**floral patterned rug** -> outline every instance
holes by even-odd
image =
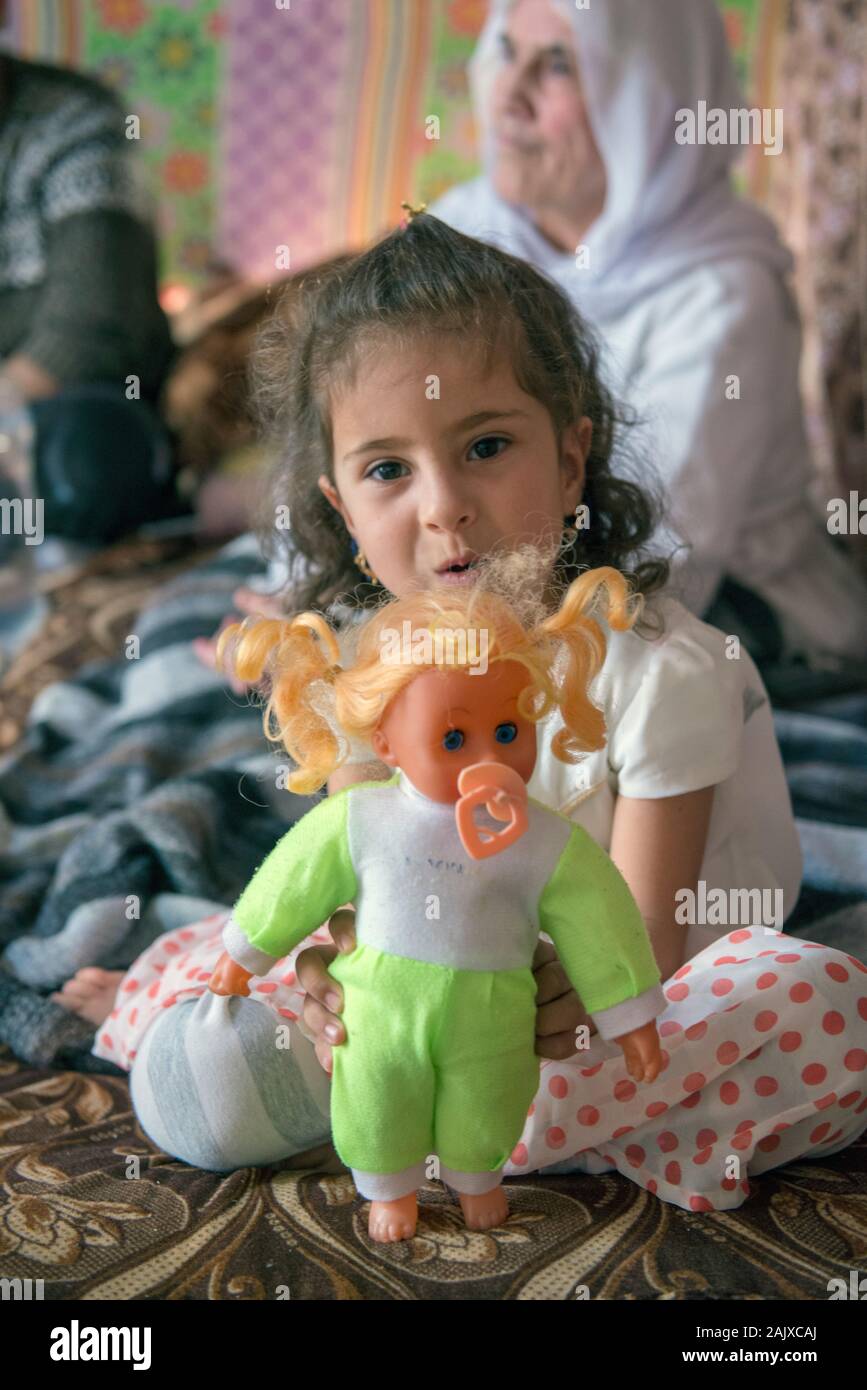
[[[438,1182],[421,1189],[418,1233],[412,1241],[378,1246],[367,1236],[367,1206],[339,1165],[294,1171],[289,1163],[223,1175],[205,1172],[164,1156],[138,1129],[131,1112],[126,1078],[34,1071],[2,1048],[0,1062],[0,1277],[43,1279],[46,1300],[451,1300],[826,1300],[828,1280],[863,1266],[867,1242],[867,1134],[839,1155],[818,1163],[793,1164],[755,1178],[753,1195],[734,1211],[697,1215],[667,1204],[617,1174],[531,1177],[506,1182],[511,1214],[505,1226],[483,1234],[466,1231],[458,1204]]]

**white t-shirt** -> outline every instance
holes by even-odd
[[[650,597],[645,611],[661,616],[665,629],[659,637],[606,630],[609,649],[592,694],[604,711],[608,732],[607,746],[574,765],[561,762],[551,752],[551,738],[563,722],[556,710],[537,726],[538,758],[527,792],[584,827],[604,850],[610,851],[616,796],[653,799],[682,794],[713,785],[716,789],[700,878],[706,888],[696,896],[696,923],[687,929],[688,958],[730,929],[728,925],[701,925],[702,904],[714,890],[765,890],[765,902],[776,902],[774,892],[781,889],[784,921],[796,904],[802,877],[802,856],[768,696],[755,664],[744,647],[699,619],[669,595]],[[370,748],[353,739],[348,763],[377,761]],[[344,665],[351,659],[351,628],[340,635]]]

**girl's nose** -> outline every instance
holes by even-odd
[[[469,524],[474,519],[474,510],[471,502],[458,488],[446,485],[427,493],[419,507],[419,519],[422,525],[449,532],[453,532]]]

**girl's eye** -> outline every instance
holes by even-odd
[[[495,733],[496,741],[503,744],[511,743],[517,736],[517,728],[514,723],[508,722],[497,726]]]
[[[471,455],[474,451],[481,450],[481,457],[484,459],[496,457],[501,451],[499,447],[493,448],[490,446],[508,445],[509,440],[499,436],[488,436],[481,439],[474,444],[471,449]]]
[[[463,732],[457,729],[452,729],[443,737],[443,745],[447,750],[452,751],[460,748],[464,742],[464,736]]]
[[[364,477],[373,477],[377,469],[383,468],[387,469],[392,468],[399,469],[405,466],[397,461],[384,461],[374,465]],[[378,481],[393,481],[394,477],[389,478],[379,478]]]

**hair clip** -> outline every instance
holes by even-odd
[[[415,207],[407,201],[401,201],[401,207],[407,211],[407,216],[401,220],[400,225],[401,229],[406,229],[414,217],[420,215],[426,211],[427,203],[422,203]]]

